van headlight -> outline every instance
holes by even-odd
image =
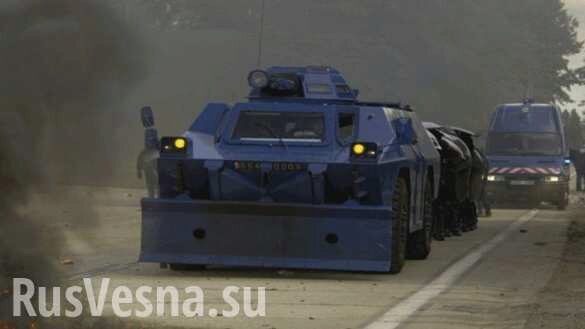
[[[501,175],[488,175],[487,177],[487,181],[492,182],[500,182],[505,181],[505,177]]]
[[[545,178],[545,182],[548,183],[556,183],[560,182],[561,178],[558,176],[546,176]]]

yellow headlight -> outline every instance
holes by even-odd
[[[358,155],[362,155],[365,151],[366,148],[365,147],[363,144],[355,144],[352,149],[354,154]]]
[[[186,147],[186,140],[181,138],[177,138],[179,139],[175,139],[174,144],[175,148],[180,149],[182,149]]]

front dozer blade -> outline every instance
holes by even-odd
[[[142,239],[140,261],[145,262],[256,267],[341,270],[385,272],[390,269],[391,221],[391,207],[343,206],[238,202],[150,199],[142,199]]]

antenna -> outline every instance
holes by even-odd
[[[260,21],[259,34],[258,47],[257,68],[260,68],[262,63],[262,52],[263,46],[264,22],[265,4],[265,0],[261,0],[261,12]]]

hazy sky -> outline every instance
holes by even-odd
[[[585,37],[585,0],[564,0],[569,10],[569,13],[578,19],[580,23],[579,32],[579,39],[584,41]],[[580,87],[576,87],[571,90],[571,96],[576,102],[580,102],[581,100],[585,100],[585,85]],[[572,66],[584,65],[585,55],[585,51],[581,54],[570,58]]]

